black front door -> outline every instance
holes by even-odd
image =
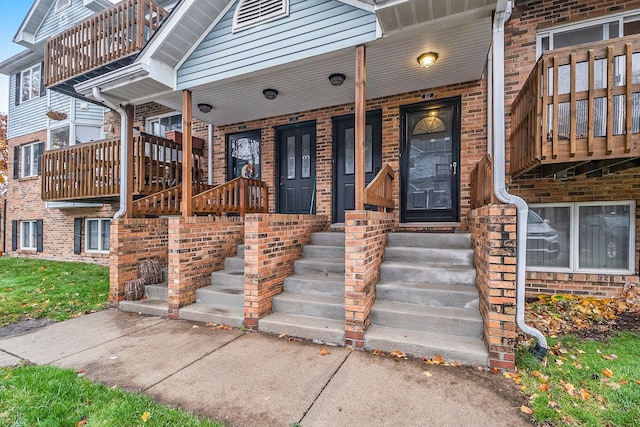
[[[277,149],[277,163],[278,211],[282,213],[315,213],[316,161],[316,133],[315,122],[306,122],[282,127],[276,129]]]
[[[401,222],[459,222],[460,118],[460,97],[442,100],[402,107],[401,110]]]
[[[334,142],[333,152],[334,156],[334,164],[333,173],[334,177],[333,208],[333,223],[343,223],[345,219],[345,211],[355,209],[355,142],[354,125],[355,119],[354,115],[333,118]],[[375,176],[382,166],[382,116],[380,110],[367,112],[365,134],[365,183],[368,184]]]

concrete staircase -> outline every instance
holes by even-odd
[[[476,274],[473,264],[473,254],[469,234],[389,233],[384,263],[381,267],[381,279],[376,288],[376,299],[371,312],[371,325],[365,336],[365,348],[372,350],[379,349],[386,352],[398,350],[415,357],[433,357],[440,354],[444,360],[484,366],[488,365],[488,354],[483,339],[483,321],[477,306],[478,293],[474,283]]]
[[[179,314],[180,319],[209,323],[224,324],[234,327],[242,327],[244,320],[244,245],[238,245],[237,256],[225,258],[225,269],[211,273],[211,285],[196,290],[196,302],[180,309]]]
[[[273,297],[273,312],[259,321],[259,331],[277,334],[285,333],[290,336],[303,338],[325,343],[344,344],[344,285],[345,269],[344,258],[345,254],[344,233],[336,232],[312,233],[311,243],[303,247],[303,258],[294,262],[294,274],[285,279],[282,293]]]
[[[119,306],[119,310],[124,311],[164,317],[168,317],[168,268],[166,267],[162,269],[162,282],[157,284],[147,285],[145,287],[146,298],[141,300],[133,301],[120,301]]]

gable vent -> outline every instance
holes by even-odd
[[[237,31],[252,27],[257,25],[283,17],[288,16],[289,12],[289,0],[240,0],[235,12],[233,22],[233,31]]]

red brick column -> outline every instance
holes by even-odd
[[[479,292],[479,306],[484,322],[484,339],[489,351],[489,361],[492,368],[515,369],[515,357],[514,352],[517,333],[516,328],[516,225],[517,219],[515,206],[509,205],[489,205],[469,212],[468,220],[474,251],[474,262],[477,273],[476,282]]]
[[[111,221],[110,242],[110,306],[117,309],[120,301],[124,299],[124,288],[126,281],[138,278],[138,268],[141,260],[154,258],[159,259],[162,266],[166,266],[168,258],[168,220],[159,218],[147,219],[128,219],[122,218]]]
[[[237,217],[174,217],[169,219],[168,246],[168,268],[169,317],[176,320],[179,316],[178,309],[194,302],[196,289],[209,285],[211,272],[224,269],[224,259],[237,254],[237,245],[241,243],[243,238],[244,228],[242,220]]]
[[[282,291],[284,279],[293,273],[293,262],[301,257],[303,245],[309,243],[311,233],[326,230],[329,224],[327,216],[322,215],[251,214],[245,217],[245,280],[244,284],[245,294],[245,317],[244,326],[248,329],[257,330],[259,319],[270,313],[272,309],[272,297]]]
[[[383,258],[387,240],[387,233],[393,229],[394,223],[394,214],[362,210],[345,212],[345,345],[362,348],[364,346],[364,335],[370,324],[370,311],[375,299],[375,286],[379,279],[379,271]]]

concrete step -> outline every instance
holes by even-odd
[[[244,271],[228,271],[223,270],[219,271],[211,272],[211,284],[215,286],[221,286],[233,288],[244,289]]]
[[[452,307],[420,306],[420,305],[377,300],[374,304],[371,311],[371,324],[398,329],[413,330],[423,332],[474,338],[481,338],[483,334],[483,323],[481,315],[477,309],[468,309]]]
[[[164,283],[148,285],[145,286],[145,292],[147,299],[154,300],[159,300],[167,302],[168,300],[168,283],[164,281]]]
[[[344,298],[344,275],[332,275],[328,276],[308,274],[295,274],[284,279],[284,292],[293,292],[315,294],[338,297]]]
[[[345,236],[344,232],[317,232],[311,234],[311,244],[315,245],[330,246],[345,246],[344,240]]]
[[[144,300],[130,301],[120,301],[118,307],[121,311],[138,313],[163,317],[168,317],[168,302],[166,301],[154,299],[142,299]]]
[[[344,278],[345,269],[344,258],[340,259],[332,258],[302,258],[294,261],[294,272],[297,274],[318,274],[328,276],[342,275]]]
[[[196,303],[202,303],[223,307],[244,308],[244,291],[235,287],[228,287],[217,285],[211,285],[196,290]]]
[[[203,303],[196,303],[184,307],[179,310],[179,319],[186,320],[208,323],[223,324],[233,327],[242,327],[244,320],[244,309],[242,308],[221,307]]]
[[[235,256],[237,257],[229,257],[225,259],[225,270],[228,270],[229,272],[234,271],[244,272],[244,258],[239,257]]]
[[[423,357],[430,358],[440,355],[445,361],[458,362],[467,365],[488,367],[488,353],[482,338],[466,338],[447,335],[388,328],[372,324],[365,335],[365,349],[372,351],[379,349],[387,353],[393,350],[399,350],[410,356],[419,358]]]
[[[430,248],[448,249],[457,248],[467,249],[471,248],[471,238],[469,233],[407,233],[399,232],[397,233],[389,233],[387,246],[390,247],[396,246]]]
[[[473,249],[444,249],[413,247],[404,247],[392,246],[386,248],[384,257],[385,261],[398,261],[412,263],[450,265],[462,265],[473,266]]]
[[[438,283],[471,285],[475,284],[476,273],[474,268],[469,266],[448,265],[439,265],[435,264],[431,265],[413,264],[391,261],[386,261],[382,263],[380,271],[381,281],[389,282],[430,283],[428,282]]]
[[[258,330],[262,332],[277,334],[285,334],[292,337],[297,337],[310,340],[319,343],[328,343],[338,345],[344,345],[344,321],[325,318],[319,318],[293,314],[275,312],[259,320]]]
[[[273,296],[273,312],[294,314],[313,317],[333,319],[344,322],[344,297],[336,297],[313,294],[286,292]]]
[[[404,303],[410,303],[425,306],[444,306],[464,308],[466,304],[469,304],[478,298],[478,292],[475,286],[470,285],[450,284],[430,284],[416,283],[394,282],[379,282],[376,286],[376,297],[379,302],[381,300]]]
[[[245,249],[244,244],[241,244],[237,246],[237,254],[236,256],[240,258],[244,259],[244,251]]]
[[[304,258],[333,258],[337,259],[339,258],[344,260],[345,252],[344,246],[317,245],[314,244],[310,245],[305,245],[303,249],[303,254]]]

